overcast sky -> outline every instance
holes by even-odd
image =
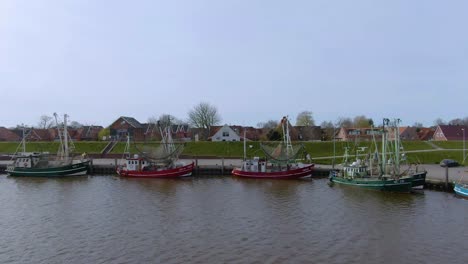
[[[150,117],[168,113],[185,120],[189,110],[202,101],[217,106],[223,124],[251,125],[288,115],[294,120],[300,111],[311,111],[318,125],[323,121],[335,121],[340,117],[366,116],[379,123],[383,117],[400,118],[406,126],[418,122],[431,126],[437,117],[447,121],[468,116],[466,109],[468,96],[468,1],[402,0],[383,1],[375,0],[299,0],[295,1],[273,0],[153,0],[141,1],[93,0],[0,0],[0,126],[10,127],[18,124],[37,125],[40,116],[68,113],[71,120],[86,124],[108,126],[120,116],[131,116],[144,123]]]

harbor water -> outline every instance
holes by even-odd
[[[250,263],[466,263],[468,256],[468,200],[458,198],[452,193],[422,190],[412,194],[401,194],[362,190],[344,186],[328,186],[328,179],[288,180],[257,180],[226,177],[196,177],[173,180],[163,179],[128,179],[115,176],[89,176],[54,179],[32,178],[15,178],[0,175],[0,232],[3,240],[0,244],[0,263]]]

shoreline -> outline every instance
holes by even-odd
[[[453,191],[453,182],[458,182],[462,176],[468,174],[468,168],[462,166],[458,167],[445,168],[434,164],[421,164],[419,168],[427,170],[426,184],[425,188],[443,190]],[[192,176],[198,177],[209,176],[227,176],[231,175],[231,171],[236,167],[240,167],[242,163],[242,159],[222,158],[205,158],[195,158],[189,159],[185,158],[179,160],[186,162],[195,162],[195,168]],[[91,158],[91,164],[90,175],[102,174],[111,175],[116,175],[115,169],[117,165],[123,163],[123,159],[119,158],[111,158]],[[333,167],[330,165],[315,164],[315,168],[313,178],[328,177],[330,169]],[[0,174],[3,173],[7,165],[13,161],[9,160],[0,160]],[[462,183],[468,183],[468,177],[463,177]]]

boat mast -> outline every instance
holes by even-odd
[[[333,154],[332,165],[332,169],[336,168],[335,167],[335,162],[336,150],[335,135],[335,124],[333,124]]]
[[[399,175],[400,173],[400,140],[399,127],[399,123],[402,121],[399,119],[394,119],[393,125],[395,130],[395,153],[395,167],[394,169],[396,174]]]
[[[171,124],[170,119],[169,117],[169,122],[167,122],[166,127],[163,128],[160,121],[158,121],[158,126],[160,131],[161,137],[161,142],[163,145],[164,150],[169,154],[173,153],[175,151],[175,147],[173,141],[171,133]]]
[[[246,130],[244,127],[244,133],[243,138],[244,136],[243,141],[243,147],[244,155],[243,159],[245,162],[246,158]]]
[[[22,141],[22,151],[24,155],[26,152],[26,136],[25,127],[23,124],[22,133],[23,134]]]
[[[289,123],[288,118],[286,115],[282,120],[283,139],[283,141],[286,147],[286,151],[287,159],[289,160],[290,155],[293,153],[293,148],[291,142],[289,131]]]
[[[123,155],[125,159],[126,158],[130,158],[130,134],[131,133],[127,132],[127,139]]]
[[[63,131],[64,145],[64,158],[67,159],[68,159],[69,155],[68,136],[67,125],[67,119],[68,115],[66,114],[64,114],[64,127]]]
[[[389,121],[389,119],[385,118],[383,119],[382,136],[382,156],[381,173],[382,175],[386,174],[386,167],[387,163],[386,156],[386,142],[387,138],[386,131],[386,127],[384,126],[388,125]]]
[[[54,113],[54,115],[56,123],[58,135],[59,137],[60,145],[58,153],[58,156],[61,160],[64,156],[64,149],[62,137],[62,134],[58,120],[58,114],[56,113]]]

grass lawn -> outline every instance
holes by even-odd
[[[198,157],[209,157],[243,158],[243,142],[186,142],[182,155]],[[408,161],[410,162],[430,164],[438,164],[442,159],[447,158],[455,159],[460,162],[463,160],[462,155],[462,142],[431,142],[447,150],[424,152],[413,152],[407,153]],[[333,148],[333,142],[303,142],[306,150],[311,156],[316,163],[325,164],[331,164],[334,153]],[[99,141],[91,142],[81,142],[74,142],[75,148],[75,153],[80,154],[84,152],[91,154],[94,153],[100,153],[108,143]],[[45,152],[56,153],[59,146],[58,142],[28,142],[26,151],[34,152]],[[359,147],[376,148],[369,142],[360,142],[356,144],[353,142],[335,142],[336,156],[344,156],[345,147],[350,147],[350,151],[355,148],[355,144]],[[434,148],[425,142],[415,141],[404,141],[403,146],[406,151],[429,150]],[[259,146],[260,142],[247,142],[247,157],[252,157],[257,156],[263,158],[264,155]],[[0,142],[0,153],[7,154],[14,154],[20,142]],[[112,151],[113,154],[122,154],[125,148],[126,142],[119,142]],[[142,149],[145,143],[131,144],[130,153],[138,153],[137,148]],[[343,158],[336,158],[335,163],[341,163]],[[158,142],[148,144],[154,146],[158,145]],[[379,142],[376,147],[381,150],[381,145]],[[349,154],[354,156],[354,153]]]
[[[447,149],[463,149],[463,141],[432,141],[432,143],[442,148]],[[468,147],[468,142],[465,142],[465,147]]]

